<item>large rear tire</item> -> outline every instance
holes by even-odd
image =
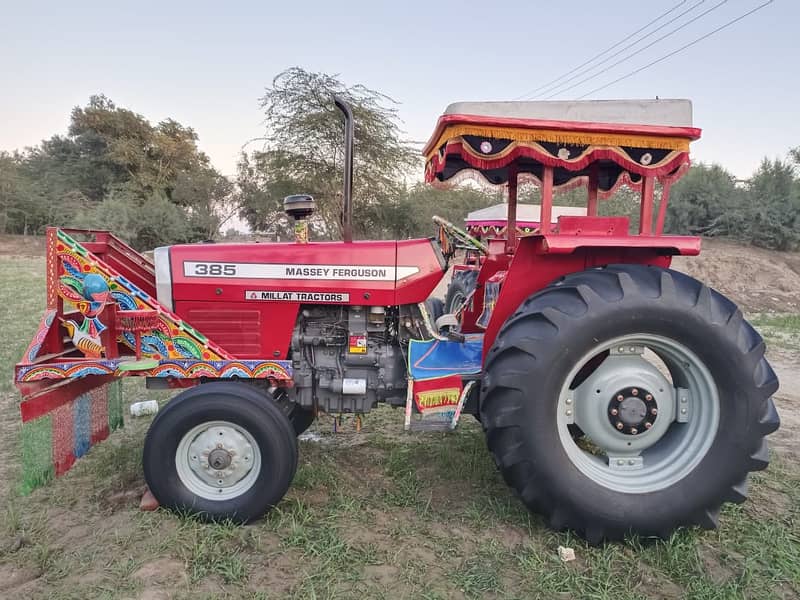
[[[286,415],[266,394],[247,384],[231,382],[214,382],[192,388],[179,394],[156,416],[146,436],[143,458],[144,475],[149,488],[161,505],[174,510],[191,512],[209,520],[231,520],[242,523],[258,518],[279,502],[286,492],[296,471],[298,456],[296,434]]]
[[[488,444],[504,477],[531,510],[543,514],[552,528],[574,530],[591,542],[622,538],[629,533],[666,538],[675,528],[686,525],[716,528],[720,506],[725,502],[741,502],[746,498],[748,473],[768,467],[767,435],[778,429],[779,421],[771,396],[778,388],[777,378],[764,357],[765,346],[760,336],[744,319],[734,303],[694,279],[674,271],[639,265],[616,265],[568,275],[525,301],[503,326],[487,357],[481,393],[481,413]],[[574,441],[569,426],[578,424],[588,440]],[[585,364],[597,365],[587,378]]]

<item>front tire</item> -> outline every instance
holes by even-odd
[[[143,458],[144,475],[149,488],[161,505],[171,509],[193,513],[210,520],[232,520],[243,524],[261,516],[281,500],[290,485],[297,467],[298,452],[294,429],[286,416],[270,398],[252,386],[233,382],[214,382],[195,387],[178,394],[155,418],[146,436]]]
[[[764,342],[731,301],[692,278],[674,271],[639,265],[617,265],[569,275],[531,297],[506,321],[487,357],[482,388],[481,413],[488,444],[503,475],[530,509],[543,514],[554,529],[571,529],[595,543],[605,539],[620,539],[629,534],[666,537],[677,527],[687,525],[715,528],[721,503],[744,501],[748,472],[766,468],[769,459],[765,437],[780,425],[771,397],[779,382],[764,357]],[[570,435],[570,426],[578,424],[592,443],[578,442]],[[599,363],[587,378],[584,366],[590,361]],[[647,356],[656,356],[660,367],[648,363]]]

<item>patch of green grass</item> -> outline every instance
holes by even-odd
[[[44,311],[45,303],[44,287],[45,283],[45,259],[19,258],[2,258],[0,262],[0,307],[4,310],[1,324],[3,342],[0,346],[0,393],[9,392],[13,389],[13,367],[20,359],[35,333]]]
[[[299,465],[292,485],[298,489],[308,490],[323,486],[331,490],[336,488],[338,483],[338,476],[336,464],[329,454],[314,451],[314,448],[309,448],[311,457],[303,457],[301,464]]]
[[[390,448],[384,467],[386,475],[394,483],[386,493],[386,501],[391,506],[408,508],[419,506],[421,485],[417,473],[419,464],[415,458],[417,449],[412,446],[395,446]]]
[[[755,316],[751,319],[751,323],[757,327],[768,327],[783,330],[789,332],[800,333],[800,314],[768,314],[764,313]]]
[[[226,583],[242,582],[246,576],[246,568],[243,553],[246,546],[245,540],[250,531],[232,522],[218,523],[204,523],[193,517],[182,517],[177,537],[181,540],[181,557],[188,566],[190,582],[195,582],[209,575],[217,576]]]
[[[783,348],[791,350],[800,350],[800,314],[783,314],[764,313],[754,315],[750,318],[750,322],[759,332],[769,345]]]

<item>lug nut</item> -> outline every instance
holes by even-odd
[[[617,422],[616,427],[618,430],[622,430],[624,427],[623,423],[621,422]]]
[[[616,408],[612,408],[610,411],[610,414],[614,416],[616,416],[618,414],[618,410]]]
[[[572,404],[572,400],[571,398],[567,398],[565,401],[565,402],[567,405]]]
[[[648,401],[652,401],[653,399],[652,395],[651,394],[647,394],[645,397],[646,400]]]
[[[572,411],[571,409],[567,409],[565,413],[567,417],[572,415]]]
[[[636,463],[636,461],[632,459],[631,458],[628,462],[629,467],[630,466],[634,466]]]
[[[631,391],[632,395],[637,396],[639,392],[638,393],[638,389],[634,388]]]
[[[649,430],[652,427],[652,423],[648,422],[645,423],[645,428]]]
[[[624,396],[620,394],[616,397],[617,401],[622,402],[624,400]]]
[[[638,434],[638,430],[637,429],[632,427],[630,430],[630,432],[633,436],[634,435]]]
[[[681,414],[687,414],[687,412],[688,412],[686,408],[682,408],[681,410]]]
[[[650,411],[651,414],[653,415],[657,415],[658,413],[658,409],[656,408],[652,408]]]
[[[625,461],[621,459],[620,458],[617,462],[617,463],[619,466],[623,466]]]

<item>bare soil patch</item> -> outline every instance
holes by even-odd
[[[716,239],[704,239],[701,254],[697,257],[674,257],[672,268],[686,273],[733,299],[746,312],[776,312],[795,313],[800,311],[800,253],[776,252]]]

